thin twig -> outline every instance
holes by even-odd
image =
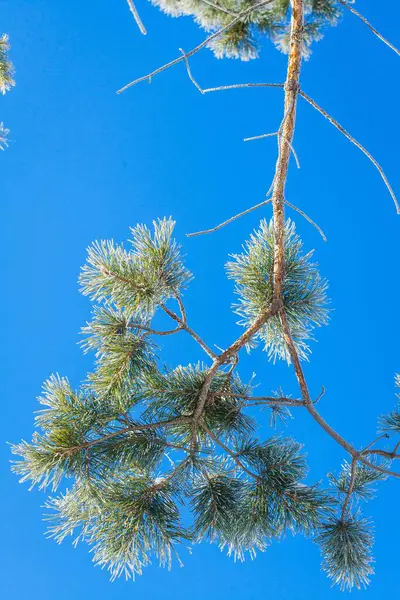
[[[297,212],[306,219],[309,223],[315,227],[325,242],[327,242],[327,239],[324,233],[320,227],[303,211],[285,199],[285,204]]]
[[[180,331],[183,329],[183,326],[181,325],[172,330],[161,331],[157,330],[135,323],[130,323],[130,324],[126,326],[129,328],[142,330],[145,332],[144,335],[153,335],[166,336],[171,335]]]
[[[325,394],[325,390],[326,391],[324,386],[322,386],[320,394],[317,397],[313,402],[315,404],[317,404],[320,400]]]
[[[389,437],[389,435],[387,434],[383,434],[379,436],[364,448],[361,452],[361,454],[363,454],[365,453],[373,446],[379,441],[384,438],[388,439]]]
[[[200,0],[205,4],[206,4],[215,9],[230,15],[232,16],[236,16],[239,14],[235,12],[234,12],[215,4],[209,0]]]
[[[133,1],[134,0],[127,0],[129,7],[130,10],[133,15],[133,16],[140,31],[143,35],[147,35],[147,31],[144,26],[139,14]]]
[[[351,12],[356,16],[361,19],[362,22],[367,25],[367,26],[380,40],[390,48],[398,55],[400,56],[400,52],[395,46],[379,33],[365,17],[355,9],[351,6],[344,0],[338,0],[338,2],[347,8]]]
[[[355,457],[353,457],[351,465],[351,474],[347,494],[342,508],[341,519],[343,523],[345,516],[350,502],[351,496],[353,492],[356,479],[357,469],[357,465],[358,459]]]
[[[145,80],[150,81],[153,77],[167,69],[189,58],[206,46],[212,41],[230,29],[243,18],[244,18],[252,12],[274,1],[275,0],[263,0],[263,1],[255,5],[240,13],[228,24],[215,32],[200,43],[186,54],[175,59],[165,64],[146,75],[136,79],[119,89],[116,94],[119,94],[125,91],[131,87]]]
[[[259,479],[259,476],[250,470],[241,462],[233,451],[214,435],[212,431],[208,429],[203,422],[201,425],[202,428],[209,436],[214,442],[216,444],[222,448],[226,453],[230,455],[236,464],[246,473],[255,479]]]
[[[261,207],[271,203],[272,199],[270,198],[242,212],[237,214],[216,226],[212,228],[192,233],[186,234],[187,237],[193,237],[207,234],[212,233],[219,230],[227,225],[243,216],[248,214]]]
[[[186,320],[181,319],[178,315],[171,310],[162,303],[161,302],[160,306],[163,311],[174,320],[180,324],[182,330],[184,330],[191,335],[209,356],[214,359],[217,355],[208,346],[201,338],[191,327],[187,325]],[[184,318],[184,312],[183,316]]]
[[[359,460],[364,464],[372,469],[376,470],[381,473],[384,474],[392,476],[396,478],[400,478],[400,474],[372,463],[362,456],[360,456]]]
[[[266,138],[273,137],[278,135],[278,132],[271,132],[273,133],[268,133],[250,137],[244,138],[244,142],[252,141]]]
[[[223,91],[235,89],[250,88],[257,87],[255,88],[262,87],[283,88],[285,84],[281,83],[244,83],[242,84],[234,84],[202,89],[202,93],[207,93],[219,91]]]
[[[309,104],[319,112],[333,125],[352,143],[362,151],[369,159],[376,168],[380,174],[392,198],[396,208],[397,213],[400,214],[400,206],[393,190],[381,166],[365,147],[363,146],[351,135],[332,117],[309,96],[300,89],[299,93]]]

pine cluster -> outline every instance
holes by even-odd
[[[288,49],[290,22],[290,0],[214,0],[150,0],[167,14],[175,17],[186,16],[192,16],[196,23],[207,32],[213,32],[225,27],[239,15],[243,15],[235,25],[212,41],[209,45],[217,58],[227,57],[245,60],[255,59],[258,55],[260,40],[265,36],[269,36],[278,49],[287,54]],[[305,18],[302,35],[303,43],[303,56],[308,58],[313,41],[321,39],[324,28],[328,25],[335,25],[340,17],[340,6],[336,0],[306,0],[304,4]]]
[[[182,261],[179,245],[172,239],[174,223],[170,218],[155,222],[153,233],[145,226],[134,227],[129,249],[108,240],[91,245],[80,277],[81,291],[94,301],[93,319],[83,328],[83,350],[95,352],[94,368],[78,390],[74,390],[66,378],[54,375],[45,382],[32,441],[15,444],[13,451],[19,458],[12,467],[22,480],[59,494],[48,498],[49,534],[59,542],[71,535],[76,542],[82,539],[92,547],[94,563],[109,569],[112,578],[138,575],[154,558],[168,567],[180,546],[207,540],[225,548],[228,554],[240,559],[266,549],[271,542],[290,532],[308,535],[320,544],[329,576],[342,587],[365,585],[372,570],[370,553],[372,540],[368,522],[359,515],[359,501],[368,499],[378,477],[373,469],[358,466],[350,510],[344,517],[339,508],[350,487],[351,467],[346,462],[338,478],[330,474],[331,490],[307,483],[307,464],[301,445],[292,439],[274,434],[266,440],[257,437],[257,421],[248,410],[256,402],[252,383],[243,383],[233,365],[223,365],[213,375],[199,419],[195,417],[211,367],[201,362],[169,369],[159,361],[156,342],[164,334],[188,329],[181,295],[192,277]],[[326,282],[320,278],[310,253],[305,254],[292,222],[286,224],[285,253],[287,264],[284,283],[285,306],[303,356],[311,327],[326,322]],[[247,324],[271,302],[271,275],[274,240],[272,225],[263,221],[240,255],[236,255],[227,266],[228,276],[235,280],[239,303],[238,310]],[[259,333],[270,358],[287,360],[288,352],[277,322]],[[154,318],[161,310],[182,326],[168,332],[154,330]],[[277,398],[264,402],[273,411],[284,411]],[[181,308],[180,317],[165,305]]]
[[[14,73],[14,69],[8,55],[10,48],[8,35],[4,34],[0,36],[0,91],[3,95],[12,88],[15,84],[13,77]],[[0,124],[0,149],[4,149],[7,144],[7,138],[9,131],[1,121]]]

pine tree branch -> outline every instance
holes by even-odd
[[[65,450],[69,452],[77,450],[86,449],[104,442],[121,435],[134,431],[139,431],[152,430],[160,428],[173,426],[180,423],[189,423],[192,419],[189,417],[177,417],[177,418],[146,424],[131,424],[123,428],[110,433],[106,435],[70,448],[65,448]]]
[[[366,452],[379,441],[382,439],[388,439],[390,436],[386,433],[383,434],[379,436],[364,448],[361,453],[363,454],[368,453]]]
[[[353,457],[351,465],[351,473],[348,490],[342,508],[341,517],[341,521],[344,522],[347,510],[348,509],[352,493],[353,493],[356,479],[357,469],[357,465],[358,461],[357,458]]]
[[[203,3],[208,5],[215,9],[231,16],[236,16],[239,14],[236,12],[234,12],[225,8],[222,7],[214,3],[209,0],[201,0]]]
[[[215,397],[229,397],[243,399],[246,403],[242,406],[256,406],[264,404],[276,404],[288,406],[304,406],[304,400],[294,399],[287,397],[263,396],[250,396],[239,394],[227,393],[229,394],[214,394]]]
[[[246,467],[238,458],[234,452],[213,434],[213,432],[207,428],[205,424],[202,421],[201,426],[202,428],[212,440],[226,452],[242,470],[250,476],[258,480],[259,476]]]
[[[307,410],[318,424],[340,445],[353,457],[359,457],[359,452],[329,425],[317,411],[313,402],[312,402],[305,377],[291,333],[285,312],[282,310],[280,313],[280,319],[282,326],[286,343],[290,354],[303,399]]]
[[[272,198],[265,200],[260,203],[233,216],[216,226],[212,228],[192,233],[186,234],[187,237],[194,237],[211,233],[215,232],[221,229],[227,225],[240,218],[268,204],[272,202]]]
[[[204,94],[212,92],[221,91],[225,91],[234,89],[253,88],[266,87],[271,88],[284,88],[284,83],[244,83],[242,84],[237,84],[225,85],[216,87],[201,89],[202,93]]]
[[[133,15],[133,16],[140,31],[143,35],[147,35],[147,31],[144,26],[139,14],[133,1],[134,0],[127,0],[129,7],[130,10]]]
[[[360,18],[363,23],[367,25],[367,26],[373,33],[375,35],[385,44],[390,48],[398,55],[400,56],[400,52],[397,48],[378,32],[366,18],[349,4],[349,3],[344,0],[338,0],[338,2],[348,9],[351,13]]]
[[[285,222],[284,200],[290,153],[290,146],[293,140],[296,118],[296,112],[302,56],[303,15],[304,11],[303,0],[291,0],[292,12],[291,16],[290,33],[289,54],[287,72],[285,83],[284,114],[279,130],[283,138],[288,142],[282,145],[278,143],[278,155],[273,183],[272,196],[274,232],[274,253],[273,286],[274,299],[282,304],[283,296],[284,262],[284,244]]]
[[[327,242],[327,239],[324,233],[320,227],[303,211],[285,199],[285,204],[297,212],[314,227],[319,233],[324,241]]]
[[[273,2],[275,0],[264,0],[261,2],[256,4],[244,11],[240,13],[228,24],[215,32],[198,45],[191,50],[186,54],[175,59],[165,64],[146,75],[138,78],[127,84],[118,90],[116,94],[119,94],[139,83],[146,80],[150,82],[152,78],[167,69],[189,58],[206,46],[212,41],[236,25],[239,21],[258,9]]]
[[[249,83],[228,85],[210,88],[203,89],[194,77],[191,70],[190,65],[188,58],[188,54],[181,48],[179,48],[180,52],[182,53],[186,68],[188,76],[190,80],[196,88],[201,94],[205,94],[210,92],[230,90],[231,89],[249,88],[256,87],[276,87],[283,88],[285,84],[277,83]]]
[[[371,462],[366,459],[361,455],[359,459],[361,462],[370,468],[375,470],[383,474],[395,477],[396,478],[400,478],[400,473],[397,473],[388,469],[382,467]]]
[[[135,323],[130,323],[127,327],[135,329],[143,330],[145,333],[144,335],[153,335],[166,336],[171,335],[177,333],[183,329],[183,326],[181,325],[172,330],[161,331],[157,330]]]
[[[377,169],[381,176],[392,198],[396,208],[397,213],[400,214],[400,206],[396,196],[381,166],[365,147],[363,146],[341,126],[339,122],[332,117],[309,96],[304,91],[300,90],[299,93],[309,104],[319,112],[353,144],[363,152]]]
[[[184,312],[181,318],[175,313],[163,304],[160,304],[160,306],[164,312],[174,320],[180,324],[180,329],[186,331],[202,348],[208,355],[210,357],[214,359],[217,355],[200,337],[191,327],[187,325],[185,313]]]

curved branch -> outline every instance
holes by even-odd
[[[396,196],[381,166],[365,147],[360,144],[354,137],[341,126],[339,122],[332,117],[308,95],[300,89],[299,93],[309,104],[319,112],[353,144],[363,152],[377,169],[387,188],[392,198],[396,208],[397,213],[400,214],[400,206]]]
[[[390,48],[398,55],[400,56],[400,52],[395,46],[379,33],[365,17],[355,9],[351,6],[344,0],[338,0],[338,2],[348,9],[351,13],[358,17],[373,33],[375,35],[385,44]]]

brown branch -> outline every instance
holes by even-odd
[[[272,197],[274,230],[274,258],[273,281],[274,299],[282,304],[284,269],[284,246],[285,224],[284,199],[290,154],[290,144],[292,144],[295,128],[296,112],[302,56],[303,12],[304,14],[303,0],[291,0],[292,14],[291,13],[290,36],[288,66],[285,84],[284,115],[279,130],[282,136],[288,143],[278,145],[278,157],[276,163]]]
[[[244,406],[256,406],[264,404],[277,404],[289,406],[304,406],[304,401],[300,399],[294,399],[287,397],[263,396],[246,396],[246,395],[227,393],[229,394],[216,394],[216,396],[237,398],[242,399],[246,401]]]
[[[363,152],[377,169],[389,192],[395,205],[397,213],[400,214],[400,206],[393,190],[381,166],[366,148],[359,143],[349,132],[342,127],[339,122],[332,117],[309,96],[300,89],[299,93],[309,104],[319,112],[353,144]]]
[[[372,469],[376,470],[381,473],[384,474],[392,476],[396,478],[400,478],[400,474],[372,463],[366,459],[362,456],[360,456],[359,460],[367,466]]]
[[[215,358],[217,356],[215,352],[208,347],[208,346],[200,337],[191,327],[187,325],[185,317],[185,313],[183,313],[183,318],[181,318],[167,307],[163,304],[159,304],[163,311],[174,320],[180,324],[180,328],[188,333],[192,336],[202,348],[211,358]]]
[[[285,312],[281,310],[280,315],[280,319],[283,330],[284,336],[291,358],[302,395],[306,408],[316,422],[340,445],[353,457],[358,457],[359,452],[329,425],[317,411],[314,404],[311,399],[307,384],[297,351],[293,341]]]
[[[361,454],[364,454],[373,446],[379,441],[382,439],[386,438],[386,439],[390,438],[388,434],[383,434],[379,436],[364,448],[361,452]]]
[[[133,1],[134,0],[127,0],[131,13],[132,13],[138,27],[142,34],[145,35],[147,34],[147,30],[144,26],[139,14]]]
[[[275,1],[273,0],[264,0],[261,2],[256,4],[244,11],[240,13],[228,24],[215,32],[194,48],[184,55],[177,58],[163,65],[147,75],[140,77],[124,86],[117,91],[117,95],[121,93],[133,86],[141,82],[146,80],[150,82],[153,77],[176,64],[186,60],[206,46],[212,41],[230,29],[243,18],[244,18],[252,12]]]
[[[359,18],[360,18],[363,23],[366,24],[369,29],[385,44],[390,48],[398,55],[400,56],[400,51],[390,42],[380,34],[364,16],[351,6],[344,0],[338,0],[338,2],[344,6],[352,13]]]
[[[126,327],[136,329],[142,330],[146,333],[143,335],[154,335],[165,336],[174,334],[182,330],[184,326],[180,325],[172,330],[161,331],[157,330],[135,323],[131,323]]]

